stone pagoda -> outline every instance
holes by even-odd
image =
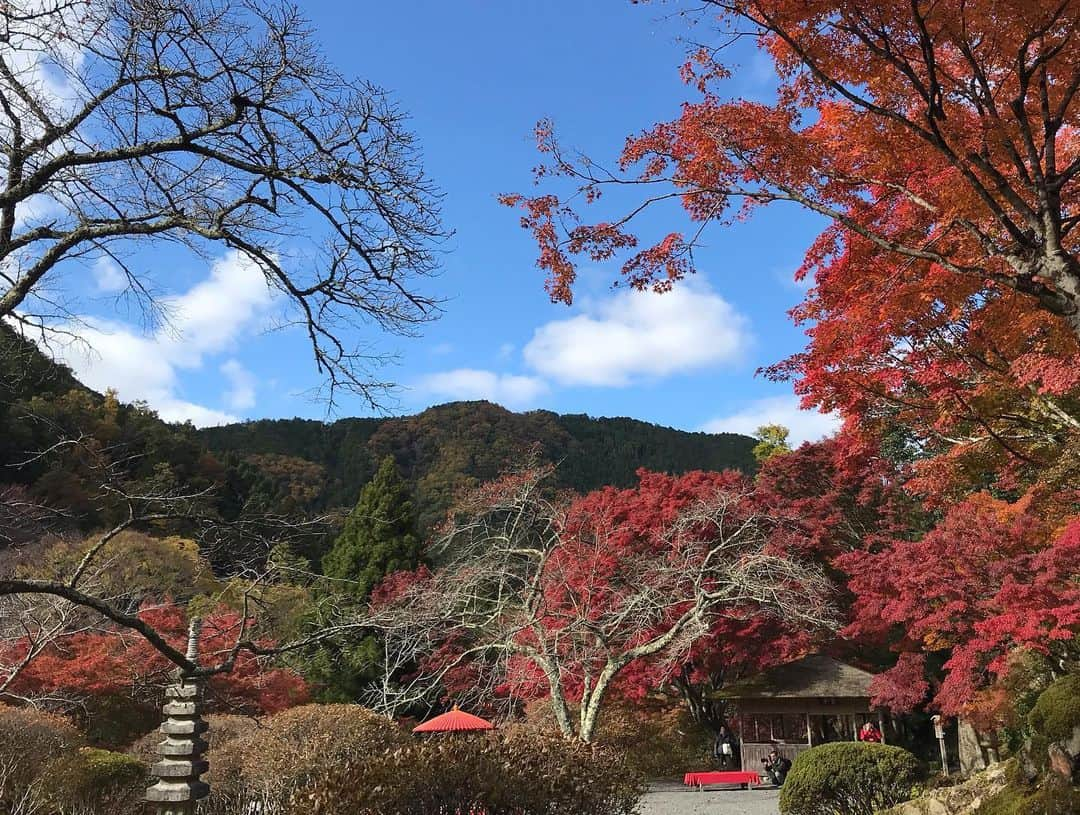
[[[208,763],[203,757],[209,745],[202,737],[208,726],[199,716],[200,684],[198,678],[186,676],[178,668],[174,675],[174,682],[166,688],[166,702],[163,707],[164,721],[160,728],[165,737],[156,749],[161,759],[151,767],[151,773],[158,781],[146,792],[146,800],[156,804],[156,815],[193,815],[197,801],[209,795],[209,786],[199,778],[208,768]],[[198,663],[198,638],[201,621],[194,619],[190,623],[187,657],[192,663]]]

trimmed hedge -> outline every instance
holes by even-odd
[[[81,746],[84,738],[71,722],[61,717],[28,708],[0,707],[0,813],[32,812],[41,815],[77,813],[84,815],[138,815],[145,811],[142,798],[146,784],[147,766],[134,756]]]
[[[383,754],[359,757],[343,765],[329,767],[295,795],[288,815],[529,815],[633,815],[645,788],[644,780],[619,754],[604,748],[566,740],[557,736],[519,732],[436,736]]]
[[[692,721],[685,705],[679,704],[658,705],[649,703],[635,704],[614,702],[603,710],[592,742],[623,756],[632,769],[650,779],[681,778],[688,767],[709,767],[715,760],[712,755],[712,739],[707,731]],[[545,699],[526,705],[526,720],[501,727],[500,731],[519,730],[544,735],[558,732],[550,702]]]
[[[644,789],[641,777],[618,752],[512,726],[490,734],[442,735],[419,740],[385,717],[354,705],[309,705],[282,712],[229,738],[215,741],[211,730],[210,769],[211,794],[199,810],[210,815],[230,815],[257,810],[261,815],[443,815],[631,815]]]
[[[898,747],[871,743],[843,742],[822,745],[803,752],[796,759],[780,793],[779,806],[782,815],[869,815],[910,799],[924,774],[921,764],[910,752]]]
[[[264,815],[291,812],[287,805],[297,790],[306,789],[312,777],[328,768],[367,754],[378,755],[408,742],[409,736],[391,720],[359,706],[345,704],[310,705],[289,709],[250,726],[234,721],[227,722],[233,732],[224,738],[215,736],[213,722],[208,733],[211,795],[202,808],[213,815],[232,815],[255,808]]]
[[[232,739],[258,728],[260,724],[254,717],[231,714],[210,714],[203,717],[208,725],[208,730],[204,736],[212,751]],[[150,765],[160,760],[157,749],[165,737],[158,727],[138,739],[127,748],[126,752],[133,755],[145,764]]]

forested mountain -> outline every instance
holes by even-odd
[[[86,530],[110,524],[120,509],[109,497],[106,478],[154,488],[202,491],[222,518],[233,518],[244,512],[294,516],[350,510],[384,458],[391,455],[413,494],[420,530],[424,533],[440,520],[456,494],[467,486],[488,480],[534,454],[556,463],[559,485],[582,493],[605,485],[630,486],[639,467],[678,474],[691,470],[754,469],[753,439],[737,434],[689,433],[626,418],[597,418],[540,411],[514,413],[489,402],[457,402],[434,407],[412,416],[389,418],[349,418],[327,423],[304,419],[260,420],[208,429],[162,422],[144,405],[128,405],[91,390],[8,329],[0,328],[0,485],[17,485],[34,499],[63,511],[72,524]],[[316,562],[323,553],[316,548],[303,553]]]
[[[558,483],[576,491],[585,491],[605,485],[630,486],[639,467],[678,474],[690,470],[753,469],[753,439],[737,434],[689,433],[626,418],[593,418],[583,415],[561,415],[547,411],[514,413],[487,401],[446,403],[409,417],[381,419],[344,419],[329,423],[301,419],[253,421],[198,431],[198,435],[215,454],[239,456],[294,484],[304,484],[301,494],[317,491],[312,508],[350,506],[383,457],[391,455],[415,491],[421,529],[430,528],[442,515],[455,493],[465,486],[488,480],[537,451],[542,458],[558,463]]]

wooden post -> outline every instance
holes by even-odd
[[[201,737],[208,725],[199,716],[199,680],[195,677],[185,676],[179,667],[174,674],[175,682],[166,688],[166,702],[163,708],[165,719],[160,729],[166,738],[158,745],[157,751],[161,760],[152,766],[151,773],[158,781],[146,791],[146,800],[156,804],[156,815],[193,815],[197,801],[209,795],[209,786],[199,778],[209,767],[203,756],[209,744]],[[198,638],[202,622],[194,617],[189,624],[189,637],[186,657],[193,663],[198,664]]]
[[[942,717],[939,715],[933,715],[931,719],[939,746],[942,768],[942,774],[947,777],[949,774],[949,768],[945,741],[944,724]]]
[[[738,744],[740,763],[740,770],[746,771],[745,762],[745,757],[743,749],[744,739],[744,719],[742,710],[740,706],[737,711]]]
[[[881,743],[886,745],[885,720],[884,715],[882,711],[878,709],[878,718],[879,730],[881,734]]]
[[[806,713],[807,744],[809,746],[813,746],[812,734],[811,717],[809,713]]]

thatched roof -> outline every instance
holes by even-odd
[[[831,698],[866,699],[870,697],[869,685],[873,675],[824,655],[816,654],[771,669],[747,681],[739,683],[723,690],[719,695],[735,699],[770,698]]]

